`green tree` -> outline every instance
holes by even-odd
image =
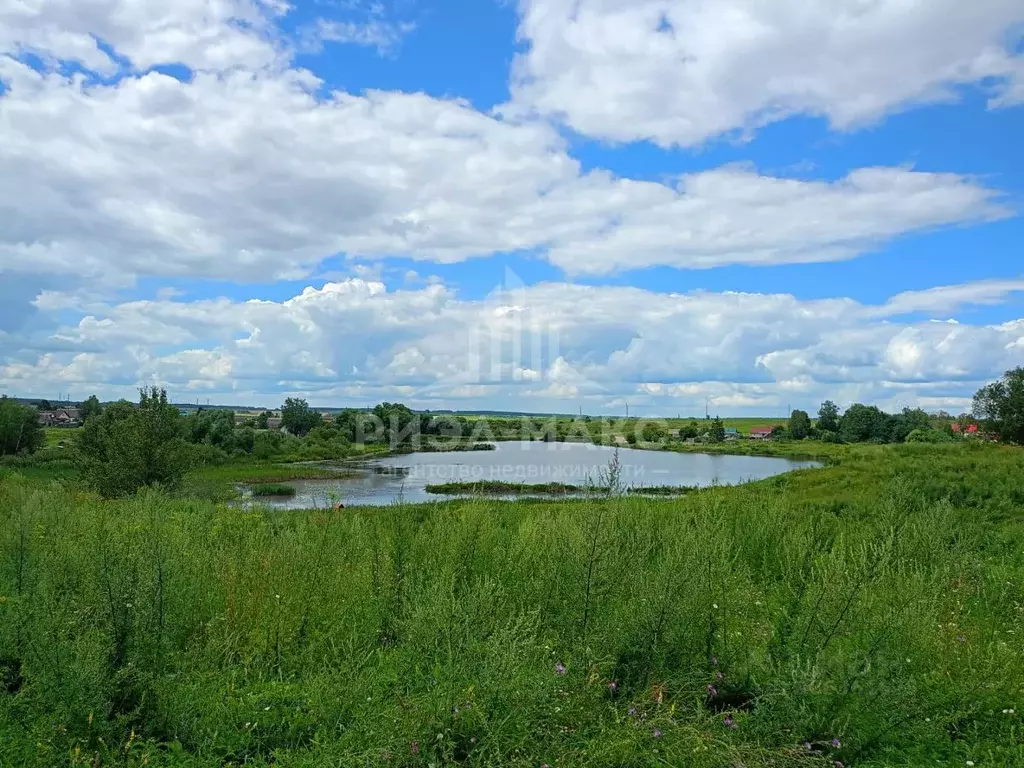
[[[645,423],[641,431],[641,439],[645,442],[649,443],[660,442],[665,436],[665,432],[659,424],[654,422]]]
[[[255,429],[268,429],[268,422],[272,415],[270,411],[263,411],[255,417]]]
[[[39,411],[49,411],[53,410],[53,405],[48,400],[44,399],[38,402],[37,407]]]
[[[392,448],[409,444],[419,438],[420,421],[419,417],[403,404],[397,403],[384,402],[374,407],[373,414],[382,424],[385,438]]]
[[[95,416],[101,415],[103,410],[101,403],[95,395],[91,395],[82,405],[82,420],[84,422]]]
[[[907,440],[910,434],[916,431],[931,431],[931,423],[928,414],[921,409],[904,408],[902,412],[890,418],[890,432],[888,438],[891,442],[903,442]]]
[[[725,429],[724,424],[720,418],[716,416],[711,425],[708,434],[709,441],[715,443],[722,443],[725,439]]]
[[[844,414],[840,423],[840,433],[843,439],[848,442],[888,442],[890,433],[890,417],[875,406],[867,406],[860,404],[853,404]]]
[[[287,398],[281,409],[282,427],[295,436],[304,437],[313,427],[322,423],[322,418],[319,413],[310,409],[306,400],[298,398]]]
[[[84,483],[107,498],[131,495],[143,486],[174,487],[180,480],[190,465],[189,447],[183,435],[182,419],[177,408],[168,403],[165,390],[140,390],[140,400],[137,407],[123,400],[107,407],[102,414],[87,421],[78,437],[77,454]]]
[[[817,429],[832,432],[838,432],[840,427],[839,407],[831,400],[827,400],[819,408]]]
[[[811,423],[809,415],[806,411],[800,410],[794,410],[791,414],[789,422],[789,434],[793,439],[800,440],[809,436],[811,427]]]
[[[986,430],[999,436],[1000,440],[1024,446],[1024,367],[1018,367],[1005,373],[1000,380],[980,389],[975,395],[973,401],[973,415],[981,420]]]
[[[0,455],[24,453],[33,453],[45,443],[45,433],[39,422],[38,412],[35,408],[19,404],[15,400],[5,397],[0,397]]]

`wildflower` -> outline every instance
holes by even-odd
[[[957,637],[957,640],[961,643],[965,643],[966,641],[966,637],[962,635],[961,635]]]
[[[418,755],[420,752],[420,746],[418,742],[412,742],[410,749],[413,755]]]
[[[724,674],[719,671],[715,673],[715,677],[716,681],[721,682],[724,678]]]
[[[839,739],[834,737],[831,743],[833,748],[838,749],[841,747],[841,743]]]
[[[726,716],[723,721],[724,725],[733,730],[738,729],[738,724],[733,720],[731,716]]]
[[[803,745],[804,749],[809,752],[813,749],[811,744],[809,741],[805,741]]]
[[[636,707],[630,707],[628,710],[627,714],[632,717],[634,717],[637,715],[637,711]]]
[[[837,761],[834,761],[834,768],[844,768],[844,764],[839,760],[835,760]]]
[[[471,744],[475,745],[477,742],[477,738],[475,737],[471,737],[470,742]]]
[[[663,734],[663,732],[659,729],[655,728],[653,732],[653,737],[657,739],[662,738]]]
[[[560,662],[555,666],[555,674],[561,675],[565,675],[567,671],[565,665]]]
[[[968,768],[972,768],[975,764],[973,761],[969,760],[966,761],[966,766],[968,766]]]
[[[708,694],[712,697],[717,696],[718,692],[714,685],[709,684],[707,687]]]
[[[711,665],[714,666],[718,666],[719,662],[717,657],[716,656],[712,656],[710,660]]]
[[[608,683],[608,689],[610,694],[614,695],[617,691],[618,686],[616,681],[612,681]]]

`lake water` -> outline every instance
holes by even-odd
[[[461,481],[499,481],[535,484],[557,482],[575,485],[599,484],[615,452],[614,448],[581,443],[498,442],[494,451],[409,454],[384,458],[360,464],[354,477],[350,466],[345,468],[346,476],[335,479],[299,480],[288,482],[298,491],[294,497],[261,497],[259,504],[284,509],[329,507],[339,500],[346,505],[387,505],[401,500],[410,503],[444,500],[453,497],[428,493],[425,485]],[[620,478],[623,485],[635,487],[654,486],[703,487],[714,485],[728,485],[767,478],[792,470],[818,466],[816,462],[764,457],[652,451],[619,448]]]

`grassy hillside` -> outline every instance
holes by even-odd
[[[1024,453],[994,446],[909,446],[850,448],[828,468],[794,473],[750,486],[709,490],[678,500],[636,499],[501,503],[478,500],[333,512],[269,513],[147,494],[128,502],[103,502],[53,483],[43,486],[8,473],[0,482],[0,766],[266,766],[817,766],[1024,765],[1024,594]]]

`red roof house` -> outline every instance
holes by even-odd
[[[758,439],[764,439],[770,437],[774,428],[770,426],[762,426],[760,427],[752,427],[750,430],[750,437]]]
[[[967,425],[964,433],[969,435],[973,435],[977,434],[979,430],[978,425],[974,424]],[[957,423],[953,423],[951,426],[952,431],[956,434],[961,434],[961,424]]]

